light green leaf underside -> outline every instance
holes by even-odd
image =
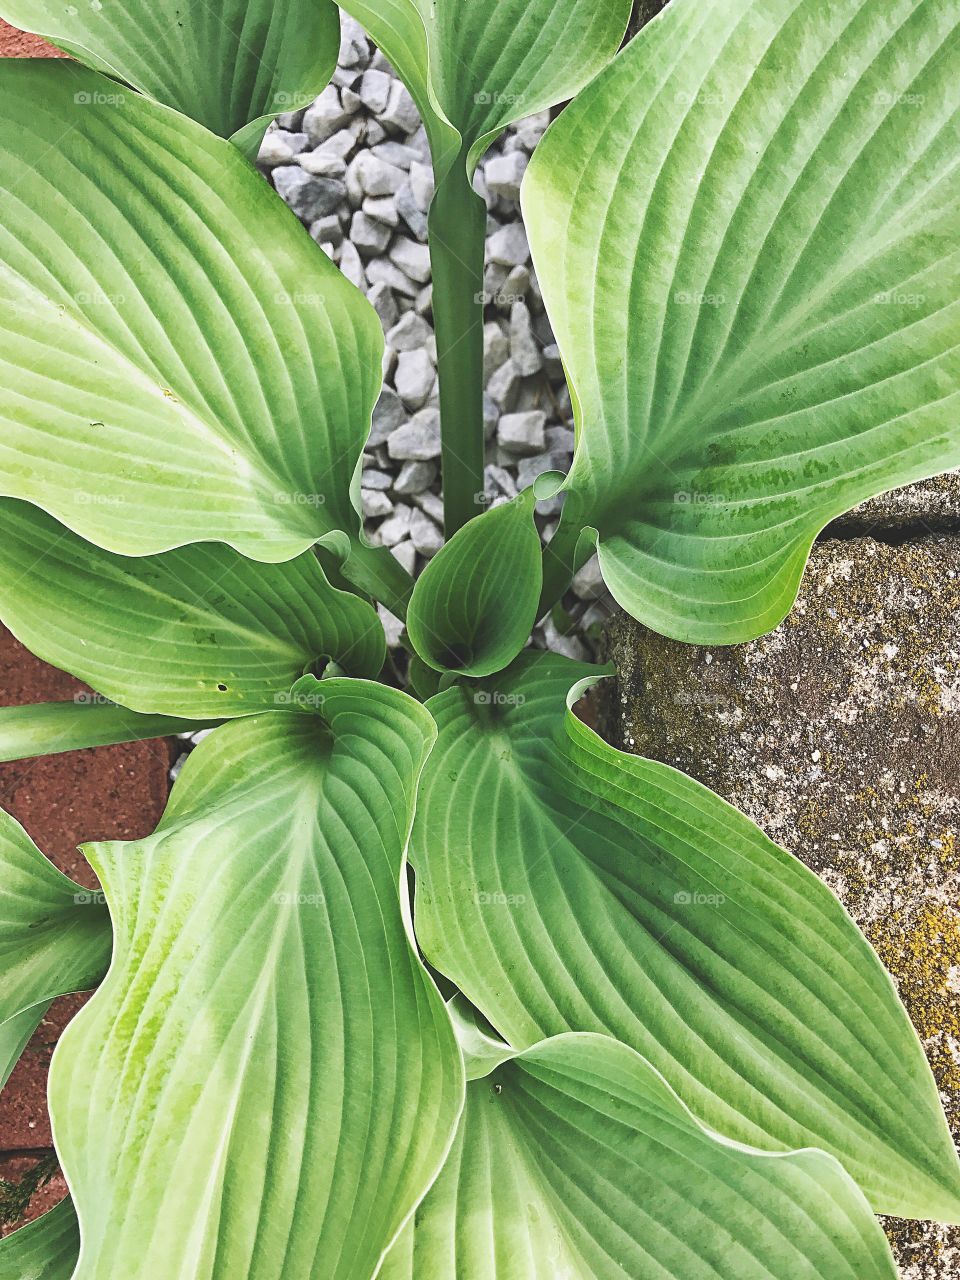
[[[437,1173],[451,1141],[462,1099],[462,1064],[443,1003],[410,944],[401,916],[399,886],[419,771],[435,732],[429,715],[405,694],[366,682],[334,679],[316,684],[318,714],[268,713],[221,726],[188,758],[157,834],[141,842],[90,846],[89,855],[104,884],[118,943],[106,983],[61,1039],[51,1071],[50,1102],[55,1138],[81,1222],[83,1246],[75,1280],[139,1275],[161,1280],[293,1277],[344,1280],[373,1275],[382,1254]]]
[[[199,717],[232,716],[278,706],[307,666],[327,657],[354,675],[377,675],[385,658],[383,627],[370,603],[330,586],[315,556],[310,551],[285,564],[259,564],[222,545],[197,544],[154,556],[124,558],[85,542],[31,504],[0,500],[0,619],[36,655],[86,681],[105,696],[135,711]]]
[[[117,85],[81,68],[37,60],[0,66],[0,158],[7,185],[0,220],[0,493],[33,501],[89,540],[121,554],[144,555],[199,541],[223,541],[261,562],[289,560],[335,529],[356,532],[360,522],[348,495],[381,381],[382,332],[374,310],[345,279],[234,147],[169,109],[128,93],[120,105],[110,104]]]
[[[428,131],[439,177],[446,173],[461,147],[471,153],[471,168],[483,150],[508,124],[574,96],[609,61],[622,41],[632,7],[629,0],[499,0],[494,4],[464,5],[461,0],[350,0],[341,7],[363,25],[405,82],[420,111]]]
[[[61,873],[40,851],[23,828],[11,815],[0,809],[0,1088],[5,1083],[53,997],[94,988],[103,977],[111,960],[112,936],[107,910],[96,894],[91,894]]]
[[[325,0],[221,0],[184,5],[181,0],[126,0],[122,3],[85,0],[70,6],[59,0],[0,0],[0,15],[15,26],[43,36],[94,69],[116,77],[194,119],[225,138],[254,121],[303,105],[323,89],[335,68],[339,44],[339,19],[336,7]]]
[[[541,543],[533,518],[535,497],[531,489],[523,495],[468,522],[429,563],[414,587],[406,621],[411,642],[422,659],[436,671],[454,670],[480,677],[502,669],[522,650],[535,623],[542,581]]]
[[[813,537],[829,520],[871,495],[960,464],[960,12],[945,0],[673,0],[559,118],[542,142],[525,179],[522,205],[546,304],[578,405],[579,441],[568,483],[567,521],[598,529],[601,572],[620,604],[645,623],[671,637],[702,643],[744,642],[775,627],[794,599]]]
[[[40,1218],[0,1240],[0,1280],[72,1280],[79,1249],[79,1232],[75,1213],[71,1201],[68,1198]]]
[[[144,716],[89,695],[80,694],[77,701],[0,708],[0,762],[18,760],[76,750],[172,735],[215,726],[216,720],[199,724],[194,720],[162,716]]]
[[[543,654],[523,656],[495,681],[497,697],[480,706],[474,691],[453,688],[429,701],[441,733],[425,772],[412,845],[418,885],[417,934],[428,961],[457,984],[508,1042],[519,1047],[567,1030],[606,1032],[635,1047],[658,1069],[702,1121],[730,1137],[767,1150],[819,1146],[840,1158],[878,1212],[955,1221],[960,1217],[960,1170],[927,1061],[887,974],[838,901],[810,871],[719,798],[669,767],[614,751],[564,708],[568,689],[593,669]]]
[[[566,1035],[544,1042],[467,1086],[467,1104],[454,1148],[440,1177],[386,1262],[382,1280],[637,1280],[879,1280],[895,1280],[896,1273],[885,1237],[858,1188],[833,1158],[813,1150],[786,1155],[762,1154],[722,1142],[701,1128],[657,1072],[630,1048],[599,1035]]]

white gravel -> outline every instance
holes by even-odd
[[[381,320],[386,335],[385,381],[364,463],[360,498],[370,539],[388,546],[405,566],[417,574],[441,546],[439,399],[432,318],[427,216],[435,184],[426,137],[410,96],[387,62],[354,21],[344,16],[340,62],[333,81],[309,108],[281,116],[268,132],[258,157],[261,168],[328,255],[367,296]],[[569,468],[573,444],[571,402],[533,268],[519,207],[519,189],[532,152],[550,121],[542,112],[516,125],[488,152],[474,181],[488,208],[484,343],[486,380],[485,419],[488,448],[485,487],[488,506],[507,501],[544,471]],[[596,629],[611,609],[595,560],[579,573],[559,615],[538,631],[534,642],[574,657],[590,658]],[[559,499],[538,505],[538,524],[549,535],[559,509]]]

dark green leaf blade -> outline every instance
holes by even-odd
[[[39,1218],[0,1240],[0,1280],[73,1280],[79,1251],[79,1231],[75,1213],[69,1198]]]
[[[0,1090],[4,1087],[35,1031],[42,1021],[50,1006],[45,1000],[39,1004],[33,1004],[10,1017],[0,1023]]]
[[[186,4],[176,0],[126,0],[121,4],[94,0],[67,6],[59,0],[0,0],[0,15],[15,26],[40,35],[98,71],[122,80],[227,138],[254,122],[261,122],[261,134],[271,116],[305,105],[326,86],[336,65],[339,42],[339,20],[336,6],[326,0],[220,0],[215,4]]]
[[[233,716],[289,704],[289,689],[309,666],[330,657],[351,675],[372,676],[379,672],[385,656],[384,632],[374,608],[361,598],[331,587],[315,557],[309,552],[283,564],[259,564],[222,545],[196,544],[154,556],[124,557],[101,549],[77,537],[37,508],[7,499],[0,504],[0,617],[15,635],[42,659],[71,672],[117,703],[138,712],[200,717]]]
[[[0,1025],[31,1007],[48,1004],[55,996],[93,989],[103,976],[111,958],[112,940],[108,913],[100,895],[86,890],[61,873],[41,852],[16,820],[0,809],[0,972],[4,976],[0,990]]]
[[[93,989],[107,972],[112,948],[112,935],[107,910],[99,894],[89,892],[61,873],[42,853],[15,818],[0,809],[0,1051],[0,1089],[5,1085],[25,1046],[55,997]]]
[[[76,701],[0,707],[0,762],[17,760],[125,742],[139,741],[212,727],[219,722],[214,720],[202,722],[185,718],[141,715],[94,695],[79,694]]]

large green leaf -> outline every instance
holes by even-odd
[[[460,0],[349,0],[340,6],[362,24],[404,80],[419,109],[431,139],[435,165],[441,178],[461,149],[470,154],[471,166],[494,138],[512,122],[574,96],[614,54],[624,35],[632,7],[630,0],[498,0],[494,3],[466,5]]]
[[[418,655],[436,671],[456,671],[475,676],[487,675],[506,667],[525,645],[536,620],[542,581],[541,542],[533,518],[535,497],[532,488],[511,502],[488,511],[459,530],[426,567],[412,593],[407,619],[409,637]]]
[[[105,985],[69,1027],[55,1054],[49,1087],[54,1136],[77,1206],[83,1243],[76,1279],[138,1275],[157,1280],[229,1280],[242,1276],[332,1280],[373,1275],[381,1256],[435,1176],[449,1148],[462,1102],[462,1067],[448,1015],[409,940],[401,913],[400,884],[418,777],[436,730],[426,710],[398,690],[338,678],[314,683],[317,712],[273,712],[233,722],[214,731],[186,761],[157,834],[145,841],[92,845],[87,852],[103,883],[118,942]]]
[[[191,4],[176,0],[124,0],[120,3],[83,0],[72,6],[57,0],[0,0],[0,15],[15,26],[39,34],[88,65],[128,83],[227,138],[257,121],[262,133],[270,116],[305,104],[325,87],[336,64],[339,42],[339,19],[336,6],[326,0],[221,0]]]
[[[198,722],[192,719],[141,715],[93,695],[79,694],[76,701],[0,707],[0,762],[22,759],[106,745],[150,739],[215,726],[219,721]]]
[[[539,1044],[468,1084],[466,1107],[453,1150],[440,1177],[388,1258],[381,1280],[638,1280],[870,1280],[895,1280],[896,1272],[884,1235],[859,1189],[833,1158],[815,1149],[784,1155],[763,1154],[722,1141],[699,1125],[658,1073],[634,1051],[605,1036],[564,1035]]]
[[[565,709],[569,687],[597,671],[552,655],[525,655],[491,683],[485,700],[474,689],[452,688],[429,701],[441,733],[425,773],[412,848],[418,877],[417,934],[429,962],[453,980],[510,1043],[520,1048],[566,1030],[606,1032],[636,1048],[659,1070],[699,1119],[735,1139],[768,1149],[820,1146],[841,1160],[879,1212],[960,1221],[960,1169],[930,1069],[889,976],[837,900],[817,877],[711,792],[667,766],[616,752]]]
[[[703,643],[746,641],[777,625],[794,599],[813,537],[830,519],[871,495],[960,463],[960,7],[942,0],[673,0],[553,124],[525,176],[523,207],[539,277],[577,404],[578,437],[560,542],[568,556],[581,524],[598,529],[600,568],[615,597],[636,618],[671,637]]]
[[[374,608],[364,600],[330,586],[315,556],[308,552],[285,564],[259,564],[222,545],[198,544],[148,557],[118,556],[87,543],[30,504],[0,500],[0,619],[37,656],[74,674],[114,701],[139,712],[201,717],[230,716],[285,704],[292,684],[313,664],[330,657],[351,675],[377,675],[385,658],[385,635]]]
[[[0,1280],[72,1280],[79,1249],[78,1225],[72,1203],[67,1199],[40,1218],[0,1240]]]
[[[0,65],[0,154],[7,190],[0,212],[0,379],[6,390],[0,410],[0,494],[32,500],[89,540],[121,554],[144,555],[199,541],[223,541],[258,561],[289,560],[335,530],[356,536],[360,524],[349,493],[381,382],[382,331],[376,315],[234,147],[173,111],[128,93],[91,71],[39,59]]]

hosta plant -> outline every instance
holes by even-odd
[[[0,0],[1,14],[73,55],[0,67],[4,199],[0,211],[0,618],[35,654],[89,683],[100,697],[0,713],[0,755],[7,760],[212,726],[178,777],[159,829],[147,839],[85,846],[104,893],[88,895],[52,867],[13,818],[0,814],[0,1072],[4,1081],[55,996],[98,988],[55,1051],[49,1114],[71,1198],[0,1244],[0,1280],[368,1280],[614,1280],[876,1280],[896,1274],[876,1213],[960,1222],[960,1169],[923,1050],[879,961],[826,886],[734,809],[674,769],[612,750],[570,708],[606,671],[528,648],[531,630],[595,549],[609,590],[633,617],[673,638],[715,644],[751,640],[786,616],[817,531],[859,500],[960,463],[960,10],[949,0],[674,0],[623,49],[627,0],[351,0],[345,5],[396,68],[422,112],[438,182],[430,219],[448,542],[416,582],[360,529],[357,473],[381,379],[382,336],[376,316],[250,163],[270,118],[317,95],[337,60],[338,11],[325,0],[225,0],[221,5]],[[471,183],[484,148],[515,119],[563,102],[523,182],[525,224],[576,412],[574,465],[492,510],[483,505],[482,293],[485,210]],[[388,667],[377,601],[405,619],[406,658]],[[563,493],[562,522],[544,548],[535,518],[536,501]]]

